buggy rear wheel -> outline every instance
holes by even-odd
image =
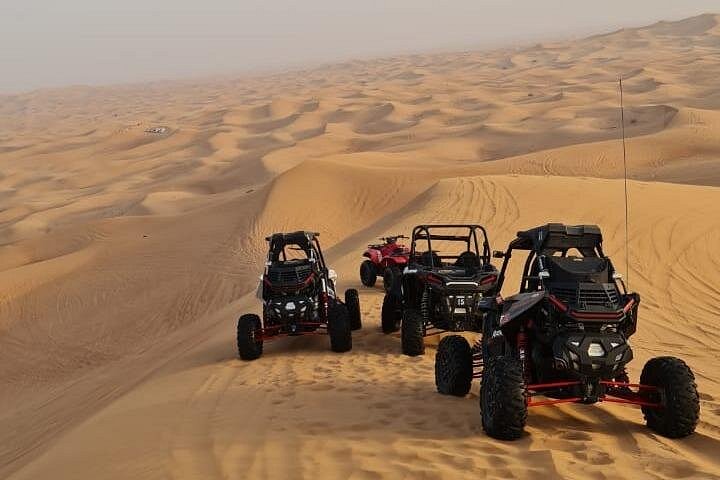
[[[383,284],[385,292],[390,292],[395,290],[399,284],[400,278],[402,274],[400,269],[396,266],[389,266],[384,270],[383,279]]]
[[[397,296],[391,293],[386,293],[383,300],[381,315],[381,325],[383,333],[387,334],[395,332],[399,329],[402,317],[402,308],[401,299]]]
[[[683,438],[694,432],[699,419],[699,397],[693,373],[683,360],[673,357],[666,356],[653,358],[646,363],[643,369],[640,380],[640,384],[658,387],[658,391],[650,393],[651,400],[662,404],[661,408],[642,407],[647,426],[661,435],[671,438]]]
[[[331,350],[339,353],[348,351],[352,349],[352,339],[350,319],[346,306],[338,302],[334,302],[329,308],[328,315],[327,328],[328,334],[330,338]]]
[[[416,356],[424,354],[425,348],[424,342],[425,328],[423,317],[419,310],[415,309],[406,309],[403,313],[401,328],[401,341],[402,353],[409,356]]]
[[[361,263],[360,270],[360,275],[361,281],[364,286],[371,287],[375,285],[377,277],[377,273],[376,268],[373,262],[369,260],[366,260]]]
[[[240,358],[244,360],[253,360],[259,358],[263,351],[263,346],[262,331],[260,317],[254,314],[245,314],[240,317],[237,324],[237,345]]]
[[[521,363],[513,356],[500,356],[487,359],[483,371],[480,393],[480,405],[483,429],[491,437],[503,440],[515,440],[522,436],[527,419],[526,390]]]
[[[459,335],[451,335],[443,338],[439,343],[435,359],[435,381],[438,392],[442,394],[462,397],[468,394],[470,390],[473,376],[473,359],[471,347],[467,340],[463,337]]]
[[[357,330],[361,329],[362,325],[359,297],[358,291],[355,289],[349,289],[345,291],[345,303],[350,320],[351,330]]]

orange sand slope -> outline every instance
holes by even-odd
[[[73,88],[0,96],[0,479],[403,478],[525,478],[531,475],[572,478],[720,478],[720,347],[717,339],[720,293],[720,16],[705,15],[576,41],[514,50],[400,57],[342,64],[266,77],[104,88]],[[399,338],[379,333],[380,289],[360,288],[365,327],[355,335],[352,353],[332,354],[324,337],[293,338],[269,344],[262,359],[249,363],[235,359],[234,321],[242,311],[258,311],[252,293],[263,253],[265,234],[280,230],[316,228],[342,288],[359,287],[357,269],[364,244],[381,234],[405,232],[420,222],[474,221],[487,226],[493,247],[502,248],[517,230],[549,221],[600,224],[617,267],[625,270],[622,149],[618,140],[617,75],[625,77],[631,206],[629,282],[644,297],[630,374],[635,377],[648,357],[667,354],[683,357],[695,371],[701,396],[701,422],[695,435],[680,441],[665,440],[644,428],[640,411],[620,406],[563,406],[531,410],[526,437],[512,444],[492,440],[481,433],[476,384],[468,399],[446,398],[435,393],[432,348],[421,359],[399,356]],[[515,271],[505,294],[517,284]]]

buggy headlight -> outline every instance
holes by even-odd
[[[592,342],[588,347],[588,355],[591,357],[602,357],[606,354],[601,344],[596,342]]]

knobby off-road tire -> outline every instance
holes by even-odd
[[[351,330],[358,330],[362,328],[362,324],[360,307],[358,290],[354,289],[348,289],[345,293],[345,302],[348,313],[350,320]]]
[[[328,323],[327,328],[330,339],[331,351],[340,353],[348,351],[352,349],[352,339],[350,318],[346,306],[338,302],[330,305],[328,313]]]
[[[497,325],[497,316],[501,313],[491,312],[487,312],[483,318],[482,338],[481,341],[483,362],[487,362],[490,357],[497,356],[501,356],[505,354],[504,343],[506,342],[491,344]]]
[[[462,397],[468,394],[470,390],[473,376],[473,359],[471,347],[467,340],[463,337],[459,335],[451,335],[443,338],[439,343],[435,359],[435,381],[438,392],[442,394]]]
[[[253,314],[245,314],[240,317],[237,324],[237,345],[240,358],[244,360],[253,360],[258,358],[262,355],[263,349],[263,342],[261,334],[261,325],[260,316]]]
[[[402,353],[409,356],[416,356],[424,354],[425,348],[424,342],[425,326],[422,315],[418,309],[406,309],[403,313],[401,325],[401,341]]]
[[[519,360],[512,356],[491,357],[484,366],[480,394],[480,405],[483,429],[491,437],[503,440],[515,440],[522,436],[527,419],[526,393],[522,368]]]
[[[399,330],[402,317],[402,310],[401,299],[397,296],[391,293],[387,293],[384,297],[381,314],[381,326],[383,333],[387,334],[395,332]]]
[[[426,285],[423,291],[421,299],[420,308],[420,313],[423,319],[424,325],[428,325],[436,323],[434,318],[432,318],[432,313],[431,294],[429,286]],[[444,329],[448,329],[449,325],[445,325]]]
[[[673,357],[666,356],[653,358],[646,363],[641,374],[640,383],[644,385],[656,386],[659,390],[658,394],[648,393],[652,399],[661,403],[664,408],[658,409],[643,406],[642,410],[648,427],[661,435],[670,438],[679,438],[687,436],[694,432],[699,419],[699,398],[694,376],[691,370],[683,360]]]
[[[364,286],[371,287],[375,285],[377,277],[377,273],[376,268],[373,262],[369,260],[366,260],[361,263],[360,270],[360,275],[361,281]]]
[[[396,266],[392,266],[385,268],[383,276],[383,284],[385,292],[392,292],[396,291],[397,286],[400,280],[402,273],[400,269]]]

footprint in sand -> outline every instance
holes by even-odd
[[[573,441],[590,441],[591,437],[588,433],[580,431],[570,430],[571,431],[566,431],[559,434],[558,437],[562,439]]]
[[[450,429],[455,432],[459,432],[464,430],[466,428],[467,424],[459,421],[450,421],[445,424],[446,428]]]
[[[353,424],[348,427],[347,430],[359,432],[368,431],[372,429],[374,425],[367,423],[356,423],[358,424]]]
[[[335,385],[331,383],[314,383],[310,385],[310,390],[317,391],[327,391],[335,389]]]
[[[613,463],[614,460],[611,457],[609,453],[601,451],[592,451],[592,450],[587,453],[587,460],[590,464],[597,465],[607,465]]]
[[[316,421],[313,422],[303,422],[299,425],[304,429],[306,429],[306,432],[310,434],[315,434],[327,431],[331,425],[326,422]]]
[[[492,454],[493,455],[488,455],[484,457],[485,461],[492,466],[497,467],[503,467],[507,465],[507,460],[501,456]]]

